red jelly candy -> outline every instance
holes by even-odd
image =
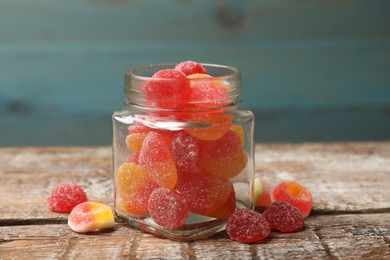
[[[220,207],[215,211],[209,214],[207,214],[207,216],[221,219],[227,219],[235,212],[236,206],[236,200],[235,193],[234,189],[233,189],[227,201]]]
[[[164,69],[166,70],[161,70],[155,73],[149,81],[145,84],[144,88],[148,101],[150,101],[152,105],[155,104],[160,107],[169,108],[173,108],[181,106],[186,103],[189,98],[190,92],[190,86],[189,81],[186,76],[181,72],[177,70],[171,69]]]
[[[154,132],[149,132],[144,141],[139,155],[139,162],[142,167],[147,171],[152,180],[162,187],[170,189],[174,188],[177,182],[177,172],[175,164],[170,150],[164,140],[164,136],[158,133]]]
[[[193,114],[187,117],[186,120],[189,123],[198,124],[202,126],[197,127],[197,126],[186,128],[185,131],[194,137],[203,140],[215,140],[220,138],[226,134],[229,129],[232,125],[232,116],[227,114],[219,113],[211,113],[207,114]]]
[[[245,167],[247,163],[247,157],[245,152],[241,146],[240,139],[238,135],[233,131],[229,130],[223,137],[217,140],[211,141],[203,141],[199,143],[200,150],[199,157],[200,158],[199,162],[200,166],[205,173],[219,176],[228,179],[233,177],[239,174]]]
[[[199,63],[189,60],[190,61],[185,61],[180,63],[175,66],[175,69],[182,72],[184,74],[188,76],[189,75],[199,73],[204,74],[208,74],[207,70]]]
[[[296,207],[300,210],[304,218],[309,215],[312,207],[312,195],[308,189],[296,182],[290,181],[285,181],[287,182],[282,182],[277,186],[273,190],[271,196],[272,201],[283,201],[287,202]]]
[[[176,229],[184,225],[188,217],[189,213],[189,209],[186,200],[181,196],[175,193],[171,190],[164,188],[158,188],[153,191],[149,199],[148,203],[148,207],[151,218],[159,225],[168,229]]]
[[[191,212],[196,213],[202,215],[207,215],[215,211],[223,205],[228,199],[231,194],[233,187],[232,183],[228,180],[217,176],[209,175],[204,175],[199,172],[193,172],[189,173],[181,173],[179,180],[176,187],[176,191],[186,199],[190,208]]]
[[[281,232],[292,232],[296,231],[300,229],[304,226],[304,220],[299,209],[286,202],[280,201],[276,201],[271,204],[264,212],[263,214],[270,224],[272,229],[277,230]]]
[[[198,143],[197,139],[191,136],[185,132],[180,132],[173,140],[171,146],[172,154],[176,164],[177,169],[180,171],[192,171],[198,168],[198,160],[199,152]]]
[[[243,243],[253,243],[258,241],[263,240],[270,234],[270,226],[268,222],[265,217],[261,214],[252,210],[246,209],[242,209],[240,210],[236,210],[233,214],[228,220],[226,226],[226,231],[228,235],[232,240]]]
[[[74,207],[79,204],[87,201],[87,196],[85,192],[81,186],[74,182],[67,182],[60,184],[53,189],[48,199],[48,206],[51,211],[56,212],[67,213],[71,212]]]

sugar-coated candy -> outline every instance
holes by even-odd
[[[241,146],[240,139],[238,135],[233,131],[229,130],[222,138],[216,140],[210,141],[203,141],[199,143],[200,150],[199,155],[199,162],[200,166],[205,173],[218,176],[229,179],[239,174],[245,167],[247,163],[247,157],[245,152]]]
[[[252,187],[252,192],[255,206],[258,207],[266,207],[270,205],[271,205],[271,195],[273,188],[271,184],[264,180],[260,178],[255,178]]]
[[[187,117],[186,121],[195,125],[199,124],[200,126],[189,127],[184,130],[194,137],[203,140],[215,140],[220,138],[226,134],[229,129],[232,125],[232,116],[227,114],[219,113],[196,113]]]
[[[197,139],[191,136],[182,130],[181,132],[176,135],[176,136],[173,140],[171,146],[172,154],[176,164],[177,169],[180,171],[192,171],[198,169],[199,152],[198,143]]]
[[[232,240],[243,243],[252,243],[257,242],[266,238],[270,233],[270,226],[268,222],[263,215],[259,213],[249,209],[241,209],[235,211],[232,216],[228,220],[226,226],[226,231],[228,235]]]
[[[158,133],[152,131],[148,133],[144,140],[139,156],[139,161],[140,165],[144,168],[151,178],[155,182],[162,187],[173,189],[177,182],[177,172],[175,164],[170,149],[164,140],[164,136]]]
[[[186,200],[190,208],[191,212],[202,215],[207,215],[211,213],[223,205],[228,199],[231,194],[233,187],[232,183],[227,179],[212,175],[206,175],[199,172],[193,172],[189,173],[180,173],[180,177],[177,184],[175,188],[178,194],[182,195]]]
[[[207,216],[221,219],[227,219],[235,212],[236,206],[236,201],[235,192],[233,188],[231,194],[227,200],[222,206],[218,208],[214,211],[208,214],[207,215]]]
[[[287,202],[296,207],[301,211],[303,217],[306,218],[310,213],[312,206],[313,201],[311,192],[308,189],[297,182],[291,181],[282,182],[273,189],[271,196],[272,201],[283,201]]]
[[[301,229],[304,225],[304,219],[299,209],[296,207],[286,202],[282,201],[277,201],[272,203],[269,207],[267,207],[263,214],[264,216],[270,224],[271,228],[272,229],[287,233],[288,232],[293,232]]]
[[[148,201],[152,193],[155,189],[160,188],[153,180],[149,179],[147,179],[139,188],[136,192],[135,192],[126,198],[129,198],[125,201],[123,201],[124,207],[127,213],[135,215],[144,215],[148,214]]]
[[[126,162],[121,165],[118,170],[117,179],[117,183],[118,191],[119,195],[123,202],[125,210],[130,214],[147,214],[147,207],[142,202],[139,195],[143,194],[143,190],[148,186],[144,186],[151,181],[149,176],[146,172],[140,165],[130,162]],[[148,204],[147,203],[148,198],[144,198],[144,203]]]
[[[147,134],[148,133],[132,133],[134,134],[130,134],[127,136],[125,141],[129,149],[134,152],[138,152],[141,150],[142,144]]]
[[[190,97],[189,102],[191,102],[191,106],[200,107],[210,107],[221,106],[227,103],[228,93],[228,88],[221,80],[212,78],[210,75],[205,74],[201,74],[193,74],[186,77],[190,79],[190,87],[191,93]]]
[[[176,70],[180,71],[184,74],[188,76],[188,75],[200,73],[203,74],[208,74],[207,70],[199,63],[189,60],[190,61],[186,61],[178,63],[175,67]]]
[[[190,95],[190,85],[186,75],[178,70],[174,69],[164,69],[166,70],[161,70],[155,73],[147,83],[145,84],[144,89],[148,100],[152,106],[155,105],[165,108],[174,108],[183,106],[187,101]]]
[[[114,227],[115,221],[114,216],[110,207],[102,203],[96,202],[84,202],[74,207],[69,216],[68,221],[68,225],[73,231],[81,233],[94,231],[101,230]]]
[[[148,203],[148,207],[151,218],[159,225],[168,229],[175,229],[179,228],[184,225],[188,217],[189,213],[189,208],[186,201],[183,197],[169,189],[163,188],[158,188],[153,191],[149,199]]]
[[[245,142],[245,133],[243,127],[241,125],[237,125],[235,124],[231,126],[230,130],[234,131],[239,137],[240,139],[241,146],[244,146]]]
[[[56,186],[51,192],[50,196],[48,198],[48,206],[51,211],[56,212],[65,213],[69,213],[77,205],[88,200],[85,192],[82,187],[75,182],[66,182]]]

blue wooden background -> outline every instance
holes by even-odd
[[[111,113],[123,106],[123,80],[126,69],[133,66],[150,63],[173,62],[190,59],[202,62],[231,65],[241,68],[244,82],[243,105],[256,113],[256,142],[283,142],[361,140],[390,140],[390,0],[214,0],[66,0],[0,0],[0,146],[51,145],[100,145],[111,144]]]

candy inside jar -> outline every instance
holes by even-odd
[[[253,159],[253,139],[254,117],[252,112],[240,108],[241,81],[239,71],[232,67],[199,63],[189,61],[176,64],[151,65],[130,69],[126,74],[125,89],[126,97],[125,108],[113,114],[113,162],[115,193],[115,211],[118,216],[133,226],[157,235],[176,240],[191,240],[211,235],[224,229],[226,221],[238,207],[253,208],[250,186],[254,174]]]

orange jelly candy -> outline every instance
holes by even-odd
[[[222,177],[228,179],[233,177],[239,174],[245,167],[247,163],[247,157],[245,152],[241,146],[240,139],[238,135],[234,132],[230,130],[221,138],[217,140],[211,141],[203,141],[199,143],[200,150],[199,155],[200,160],[199,162],[200,166],[205,173]]]
[[[177,172],[175,164],[170,148],[166,143],[163,135],[152,131],[147,134],[143,143],[139,156],[139,161],[140,165],[144,168],[151,178],[154,181],[160,186],[165,188],[172,189],[174,188],[177,182]]]
[[[189,116],[186,121],[189,123],[197,124],[201,125],[199,127],[195,125],[195,127],[187,128],[184,130],[192,136],[202,140],[215,140],[220,138],[226,134],[226,133],[232,125],[232,116],[227,114],[219,113],[213,113],[205,114],[198,113],[200,114],[194,114]]]
[[[135,134],[130,134],[127,136],[125,141],[129,149],[134,152],[138,152],[141,150],[142,144],[147,134],[148,133],[133,133]]]

